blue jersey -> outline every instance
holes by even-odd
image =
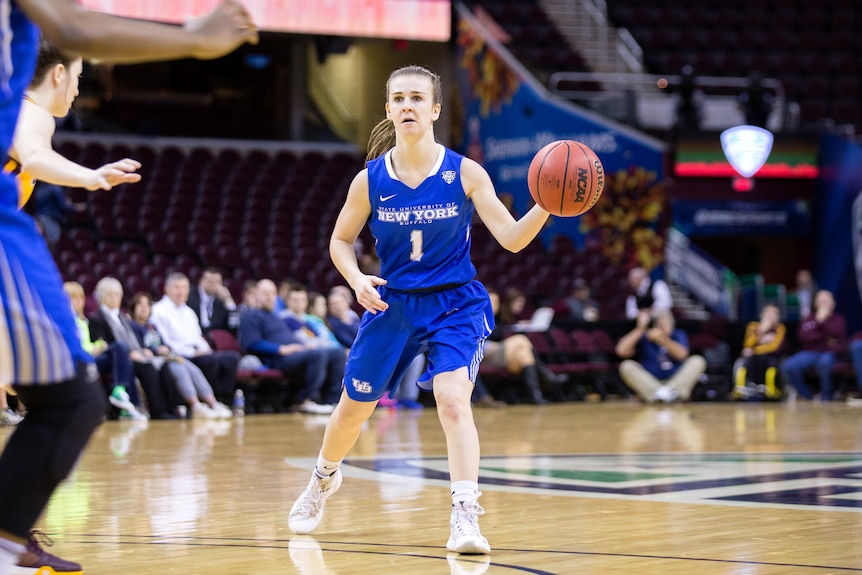
[[[0,0],[0,144],[3,154],[10,149],[24,91],[28,86],[34,72],[38,52],[39,32],[37,27],[26,18],[14,0],[4,0]],[[14,175],[4,172],[0,177],[0,205],[4,208],[10,206],[16,210],[18,206],[18,189]]]
[[[38,231],[32,218],[18,211],[18,189],[14,175],[2,172],[0,176],[0,386],[7,384],[41,384],[65,381],[75,377],[77,361],[93,361],[82,349],[69,300],[62,288],[62,281],[44,239]],[[4,153],[11,145],[23,94],[32,77],[38,52],[39,31],[23,14],[14,0],[0,0],[0,140]]]
[[[391,150],[381,157],[369,162],[367,168],[370,205],[372,209],[370,229],[376,240],[376,249],[381,265],[380,276],[387,281],[387,288],[404,291],[426,290],[469,283],[475,276],[476,271],[469,258],[471,242],[470,229],[474,209],[473,203],[467,198],[461,180],[461,168],[462,156],[440,145],[440,155],[427,178],[415,190],[397,179],[391,163]]]

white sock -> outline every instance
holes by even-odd
[[[451,483],[451,491],[453,503],[456,505],[461,502],[469,500],[473,500],[477,498],[479,493],[478,488],[478,483],[471,481],[456,481]]]
[[[324,459],[321,452],[318,458],[316,466],[316,470],[319,475],[323,477],[328,477],[334,474],[338,469],[342,461],[343,460],[331,461]]]
[[[4,574],[10,571],[12,566],[17,564],[20,556],[26,551],[26,547],[22,545],[13,542],[9,540],[0,538],[0,574]]]

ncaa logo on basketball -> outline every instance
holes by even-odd
[[[765,129],[749,125],[740,125],[721,132],[720,139],[722,148],[728,161],[735,170],[745,178],[750,178],[760,170],[768,158],[773,144],[774,137],[772,133]]]
[[[442,179],[448,184],[450,184],[455,180],[456,176],[456,172],[451,170],[447,170],[442,172]]]
[[[359,380],[355,378],[352,378],[352,384],[356,391],[360,393],[372,393],[372,388],[370,382],[364,381]]]

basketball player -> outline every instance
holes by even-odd
[[[18,211],[18,191],[13,175],[3,172],[0,179],[0,387],[11,385],[28,407],[28,415],[10,437],[0,459],[0,575],[7,575],[22,553],[31,528],[44,509],[57,484],[67,476],[105,412],[104,395],[94,376],[93,359],[82,350],[68,299],[63,292],[60,276],[32,218]],[[110,16],[83,8],[74,0],[0,0],[0,145],[4,151],[10,148],[23,95],[33,75],[39,43],[39,32],[62,50],[115,62],[128,63],[189,57],[214,58],[227,53],[246,41],[256,42],[257,32],[244,8],[233,0],[224,0],[209,14],[179,27]]]
[[[108,164],[94,170],[84,167],[65,158],[52,149],[52,139],[56,125],[54,118],[66,116],[78,94],[78,84],[83,64],[81,57],[61,50],[42,38],[33,79],[24,95],[12,145],[8,152],[10,159],[4,169],[17,174],[19,183],[19,207],[26,203],[33,189],[33,179],[63,186],[110,190],[114,186],[124,183],[132,183],[140,180],[140,175],[133,173],[141,167],[137,161],[126,159]]]
[[[489,554],[490,546],[480,532],[477,516],[485,512],[478,503],[479,441],[471,410],[470,400],[485,338],[490,334],[494,321],[488,295],[483,285],[474,279],[476,271],[469,258],[471,218],[475,209],[498,241],[514,253],[524,248],[540,231],[550,214],[536,206],[517,222],[498,199],[489,176],[480,165],[443,147],[435,141],[433,126],[440,114],[442,88],[438,75],[418,65],[394,70],[387,82],[386,118],[371,131],[367,167],[354,178],[331,237],[330,252],[333,262],[355,292],[357,301],[366,309],[346,367],[342,397],[328,423],[317,464],[309,484],[290,511],[289,526],[295,533],[310,534],[319,524],[326,498],[341,486],[340,463],[357,440],[361,428],[383,395],[394,389],[414,357],[427,350],[429,365],[419,382],[425,389],[433,390],[447,443],[452,497],[448,550],[460,553]],[[380,277],[362,273],[353,245],[369,216],[380,262]]]

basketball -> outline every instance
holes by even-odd
[[[555,216],[572,217],[580,215],[592,208],[601,196],[604,185],[604,174],[602,164],[595,152],[582,143],[570,140],[559,140],[544,146],[532,159],[528,173],[528,187],[533,198],[539,206]]]

